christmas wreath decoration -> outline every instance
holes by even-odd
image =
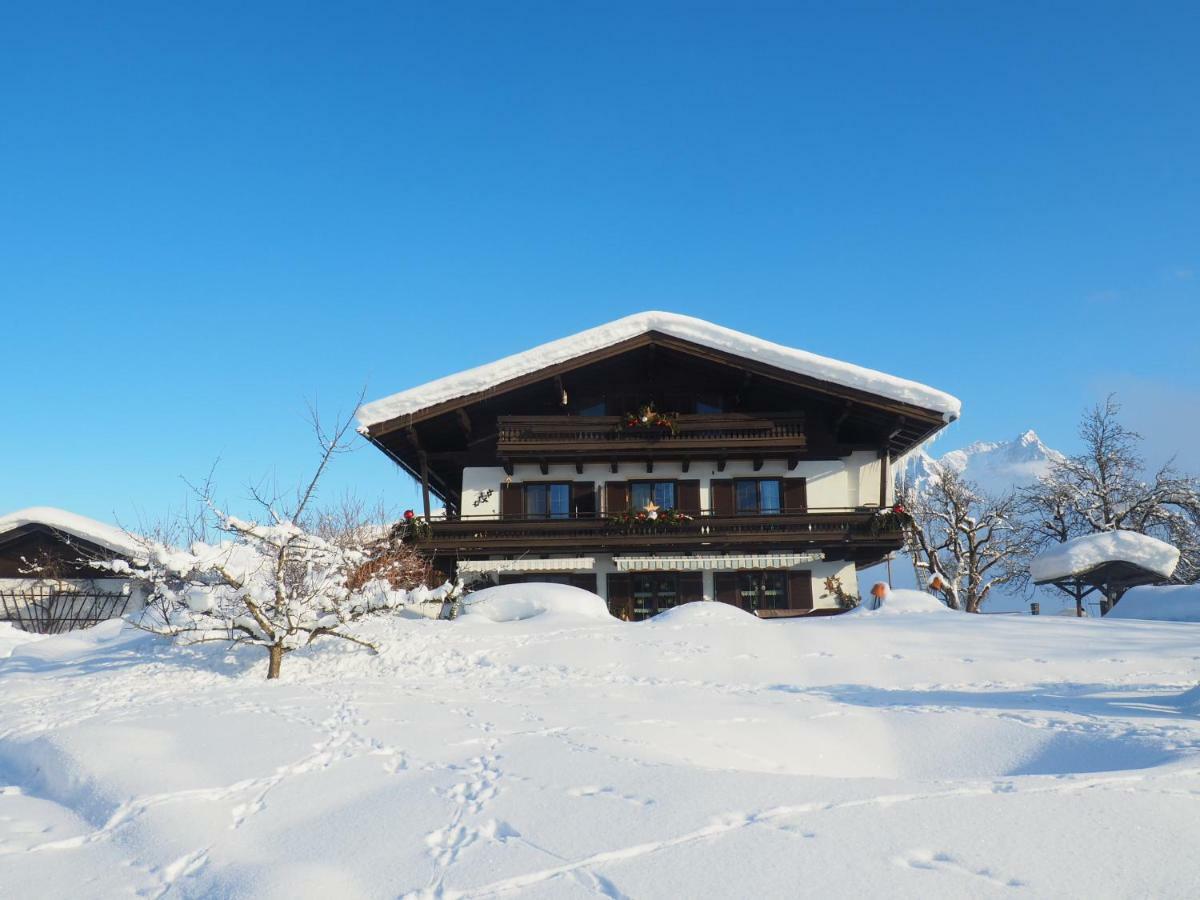
[[[673,435],[678,432],[678,413],[662,413],[657,411],[652,404],[647,404],[640,407],[636,413],[626,413],[622,418],[618,426],[618,431],[666,431]]]
[[[609,524],[617,528],[627,531],[652,528],[663,529],[676,528],[694,520],[693,516],[672,508],[661,509],[654,507],[649,509],[625,511],[608,517]]]
[[[882,532],[903,530],[913,524],[913,519],[902,504],[898,503],[889,508],[881,509],[872,517],[870,524],[871,533],[876,536]]]
[[[404,512],[402,521],[396,524],[396,532],[402,542],[424,541],[432,538],[432,526],[424,517],[416,515],[411,508]]]

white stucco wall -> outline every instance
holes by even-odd
[[[546,481],[591,481],[596,487],[600,512],[604,513],[603,485],[610,481],[667,480],[695,479],[699,481],[701,507],[706,510],[711,508],[710,484],[713,480],[747,477],[804,477],[807,482],[808,508],[812,510],[852,508],[878,502],[880,461],[872,451],[858,451],[840,460],[820,461],[800,461],[793,470],[782,460],[767,460],[757,472],[750,461],[729,461],[722,473],[718,471],[716,461],[695,461],[685,473],[680,462],[656,462],[653,472],[648,473],[644,463],[620,463],[615,474],[608,464],[585,464],[580,474],[572,464],[549,465],[547,475],[535,464],[515,465],[511,481],[515,483]],[[510,479],[501,467],[468,467],[463,470],[462,495],[462,516],[467,517],[498,517],[500,513],[500,486]]]

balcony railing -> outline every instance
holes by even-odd
[[[666,445],[676,449],[802,449],[805,445],[804,417],[795,415],[698,414],[677,416],[675,431],[665,428],[622,428],[623,416],[499,416],[498,421],[498,450],[505,454],[595,450],[634,451]]]
[[[540,552],[549,550],[654,547],[693,547],[735,545],[787,546],[843,543],[898,546],[903,538],[899,528],[884,526],[873,510],[836,509],[766,515],[717,516],[706,513],[681,523],[624,526],[601,516],[562,518],[464,518],[432,521],[430,536],[417,542],[418,547],[443,551]]]

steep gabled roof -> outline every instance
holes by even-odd
[[[784,371],[917,407],[940,415],[947,423],[959,417],[961,406],[959,399],[926,385],[768,341],[692,317],[668,312],[649,311],[635,314],[544,345],[362,405],[357,414],[362,430],[405,416],[412,416],[439,405],[501,389],[508,383],[647,334],[658,333],[713,350],[755,360]]]

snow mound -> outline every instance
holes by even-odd
[[[67,662],[76,660],[100,648],[133,637],[140,637],[145,634],[133,628],[120,619],[112,619],[92,627],[50,636],[37,636],[37,640],[21,643],[12,649],[11,657],[37,660],[44,662]]]
[[[1104,619],[1132,619],[1183,622],[1200,622],[1200,584],[1182,585],[1142,586],[1130,589],[1108,613]]]
[[[1156,538],[1134,532],[1118,530],[1081,536],[1051,548],[1033,560],[1029,571],[1035,583],[1042,583],[1085,573],[1107,562],[1125,562],[1139,566],[1168,579],[1174,571],[1179,559],[1179,549]]]
[[[29,507],[0,517],[0,534],[28,525],[43,525],[63,534],[84,540],[123,555],[136,556],[142,549],[135,537],[117,527],[68,511],[52,507]]]
[[[946,605],[932,595],[921,591],[905,589],[893,589],[888,591],[880,602],[868,594],[861,605],[845,614],[848,615],[866,615],[924,613],[947,613],[951,611]]]
[[[841,361],[777,344],[693,317],[667,312],[649,311],[631,315],[500,360],[436,380],[361,406],[357,417],[364,428],[448,401],[498,387],[509,381],[654,331],[713,349],[755,359],[778,368],[863,391],[941,413],[948,423],[959,417],[962,405],[957,398],[925,385]]]
[[[520,583],[487,588],[471,594],[463,600],[460,615],[485,619],[495,622],[512,622],[538,617],[566,618],[590,620],[612,619],[605,601],[596,594],[574,586],[545,583]]]
[[[761,622],[758,617],[735,606],[721,602],[696,601],[679,605],[664,611],[646,621],[656,623],[675,625],[706,624],[743,624]]]
[[[0,622],[0,659],[8,656],[18,648],[25,644],[42,639],[43,635],[24,631],[17,628],[8,622]]]

